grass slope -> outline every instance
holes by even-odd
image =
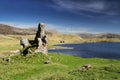
[[[0,53],[9,53],[11,50],[15,50],[20,49],[20,37],[23,37],[21,36],[25,37],[30,40],[34,40],[35,35],[0,35]],[[82,41],[82,40],[79,36],[66,34],[56,34],[52,36],[51,35],[47,35],[48,39],[48,47],[51,48],[57,48],[55,47],[60,48],[62,48],[57,46],[53,46],[51,45],[56,44],[60,43],[61,40],[64,40],[66,44],[67,43],[75,43],[76,42],[77,43]]]
[[[109,60],[93,58],[89,59],[90,58],[82,58],[71,56],[64,55],[60,54],[52,54],[52,53],[47,56],[46,56],[42,54],[31,54],[26,57],[23,57],[19,55],[17,56],[11,57],[11,63],[3,62],[1,58],[0,60],[0,80],[120,80],[120,61],[114,60]],[[9,52],[9,51],[19,49],[19,43],[20,35],[0,35],[0,53]],[[64,35],[58,34],[60,35],[49,36],[48,34],[48,40],[50,44],[49,43],[49,48],[50,48],[52,44],[59,43],[60,40],[65,40],[66,43],[82,42],[83,40],[77,36],[71,35]],[[77,69],[86,64],[90,64],[94,67],[93,68],[87,71],[80,71]],[[52,63],[50,64],[44,64],[44,61],[48,60],[51,56]],[[29,39],[34,39],[34,35],[28,36],[26,34],[25,38],[26,37]]]
[[[33,54],[26,56],[28,57],[23,57],[19,55],[20,56],[15,56],[11,58],[11,62],[9,63],[5,63],[7,62],[0,61],[0,80],[120,80],[120,61],[114,60],[109,60],[93,58],[89,59],[90,58],[82,58],[71,56],[59,54],[52,54],[52,53],[47,56],[46,56],[42,54]],[[94,67],[89,70],[85,71],[77,71],[77,69],[86,64],[90,64]],[[48,60],[51,57],[52,64],[44,64],[44,61]]]

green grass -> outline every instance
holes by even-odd
[[[11,58],[11,62],[3,62],[1,58],[0,59],[0,80],[120,80],[120,61],[118,60],[112,60],[93,58],[83,58],[72,56],[64,55],[56,53],[56,54],[51,53],[50,52],[48,56],[46,56],[40,53],[41,54],[30,54],[25,57],[24,57],[20,55],[12,57]],[[8,53],[12,50],[20,49],[19,48],[19,40],[21,36],[19,35],[0,35],[0,53]],[[49,36],[48,34],[48,38],[49,48],[64,48],[62,47],[56,46],[52,46],[52,44],[58,44],[60,40],[63,40],[64,38],[65,43],[78,43],[84,42],[84,40],[77,36],[71,35],[67,35],[57,34],[59,35]],[[85,71],[79,71],[78,69],[82,67],[83,65],[87,65],[85,64],[90,64],[94,67],[89,70]],[[45,61],[49,59],[50,57],[52,62],[51,64],[44,64]],[[34,39],[34,35],[26,36],[28,35],[24,36],[27,37],[29,39]]]
[[[52,53],[47,56],[44,55],[40,53],[39,54],[35,54],[27,55],[27,57],[23,57],[19,55],[11,58],[11,62],[9,63],[1,61],[0,62],[0,79],[3,80],[120,80],[120,61],[116,60],[96,59],[98,58],[83,58],[71,56],[60,54],[52,54]],[[85,71],[76,71],[82,66],[86,64],[90,64],[94,67],[89,70]],[[48,64],[44,64],[44,60],[45,61],[49,59],[50,56],[51,58],[52,63]]]

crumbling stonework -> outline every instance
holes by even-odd
[[[29,46],[29,42],[27,38],[21,37],[20,41],[20,45],[21,49],[25,48]]]
[[[45,34],[45,24],[42,23],[38,25],[38,32],[37,30],[36,36],[34,42],[35,40],[35,44],[37,44],[37,50],[36,48],[35,52],[42,52],[46,54],[47,52],[47,38]]]
[[[45,35],[45,24],[41,23],[39,23],[38,28],[38,30],[36,34],[35,41],[37,41],[37,38],[41,38],[42,39]]]
[[[47,38],[45,34],[45,24],[41,23],[38,25],[38,29],[34,40],[31,40],[27,43],[27,40],[23,38],[21,38],[20,43],[20,45],[23,46],[23,49],[26,49],[24,50],[28,49],[27,51],[30,52],[28,51],[29,49],[34,48],[36,49],[32,52],[38,53],[39,52],[46,54],[48,53],[47,42]],[[25,45],[29,43],[30,44],[32,45],[29,45],[31,46]],[[27,49],[26,47],[27,46]],[[23,50],[23,52],[24,52],[24,51]],[[26,54],[26,53],[25,52],[25,54]],[[21,48],[22,48],[22,47],[21,47]]]

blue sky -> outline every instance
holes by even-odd
[[[120,0],[0,0],[0,24],[6,24],[18,27],[26,28],[29,27],[37,27],[37,24],[40,22],[45,23],[47,27],[45,28],[50,29],[56,29],[60,32],[65,33],[79,33],[77,32],[84,33],[82,32],[89,33],[120,33]]]

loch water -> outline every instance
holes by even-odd
[[[110,42],[104,43],[106,42],[103,42],[99,43],[91,43],[77,44],[60,44],[56,46],[60,46],[72,48],[73,49],[59,49],[49,50],[49,52],[56,53],[60,53],[69,55],[82,57],[85,58],[100,58],[111,59],[115,59],[120,60],[120,43],[118,42],[116,42],[112,43],[114,42]]]

